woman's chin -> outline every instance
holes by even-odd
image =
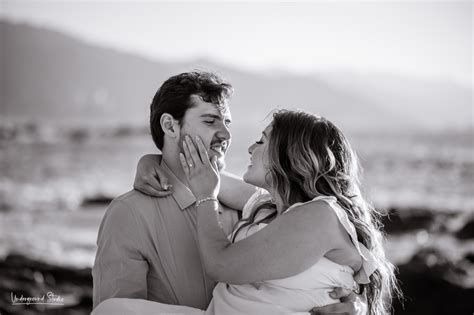
[[[243,181],[247,183],[257,187],[261,187],[262,185],[263,184],[259,181],[258,181],[251,177],[251,174],[250,176],[249,171],[247,171],[243,176]]]
[[[252,184],[253,185],[251,178],[249,175],[249,169],[246,169],[248,170],[244,173],[242,179],[243,177],[243,181],[249,184]],[[249,167],[250,169],[250,166]]]

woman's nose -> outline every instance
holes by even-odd
[[[248,152],[251,156],[252,155],[255,145],[256,144],[252,144],[248,149]]]

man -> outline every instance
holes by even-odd
[[[165,81],[156,94],[151,105],[150,126],[153,139],[156,145],[162,152],[161,168],[169,182],[163,185],[173,187],[161,198],[153,198],[134,190],[115,199],[108,208],[99,230],[97,255],[93,269],[94,289],[94,308],[103,300],[114,297],[142,298],[163,303],[184,305],[202,309],[206,309],[212,297],[212,291],[216,283],[207,276],[199,255],[197,240],[195,199],[187,186],[184,173],[179,160],[184,134],[198,135],[202,138],[210,157],[216,156],[220,169],[224,167],[224,160],[231,138],[229,127],[231,119],[228,103],[233,91],[231,85],[214,74],[203,72],[190,72],[174,76]],[[228,234],[237,219],[237,213],[220,204],[220,218]],[[244,193],[251,194],[255,189],[249,186]],[[351,302],[344,305],[354,307],[355,303]],[[242,209],[242,205],[235,205],[235,208]]]
[[[107,298],[116,297],[138,298],[205,309],[210,301],[215,283],[206,276],[199,256],[195,225],[196,219],[195,198],[186,186],[185,177],[178,156],[181,151],[183,135],[187,133],[200,135],[209,150],[209,154],[218,157],[219,164],[223,167],[225,153],[230,142],[229,124],[231,119],[227,104],[232,92],[232,86],[213,74],[192,72],[182,74],[169,78],[161,87],[156,94],[151,105],[150,126],[153,139],[163,155],[162,164],[173,187],[173,193],[163,198],[152,198],[136,191],[131,191],[115,199],[108,208],[100,227],[98,239],[98,249],[93,270],[94,288],[94,307]],[[222,219],[229,229],[235,221],[237,215],[228,211],[222,211]]]

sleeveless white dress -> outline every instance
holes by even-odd
[[[317,261],[313,266],[298,274],[287,278],[262,281],[250,284],[238,285],[230,285],[223,283],[218,283],[213,292],[213,298],[207,310],[200,310],[184,306],[171,305],[136,299],[115,298],[104,301],[91,313],[95,315],[118,314],[199,314],[203,315],[240,314],[308,314],[309,310],[316,306],[322,306],[339,302],[328,295],[336,286],[355,290],[357,283],[369,283],[369,277],[375,270],[374,258],[367,248],[357,240],[356,232],[346,213],[337,203],[335,197],[321,196],[305,203],[324,201],[334,210],[340,222],[349,235],[363,262],[360,270],[356,273],[348,266],[338,264],[324,257]],[[252,197],[244,208],[243,217],[249,216],[249,211],[261,202],[268,200],[268,195],[260,191]],[[257,225],[252,225],[240,230],[236,237],[236,241],[247,237],[267,225],[262,223]],[[263,209],[258,212],[255,222],[261,217],[267,216],[273,209]],[[284,212],[290,211],[297,206],[304,203],[296,203]]]

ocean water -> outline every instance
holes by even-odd
[[[141,155],[156,151],[150,138],[145,133],[116,136],[76,137],[74,141],[65,135],[40,141],[28,139],[4,140],[0,141],[0,257],[12,252],[25,254],[34,258],[62,265],[85,267],[93,265],[98,227],[106,205],[87,201],[118,196],[132,188],[137,161]],[[359,156],[364,169],[363,188],[369,199],[380,209],[395,208],[400,211],[409,211],[414,208],[433,211],[474,214],[474,149],[472,136],[469,132],[458,133],[378,135],[374,134],[353,134],[350,139]],[[387,246],[390,258],[397,262],[406,259],[416,250],[415,245],[421,245],[434,241],[420,231],[411,234],[393,237]],[[235,141],[227,159],[228,169],[241,176],[248,163],[247,144],[239,144]],[[445,247],[453,246],[450,240],[441,239]],[[466,250],[473,250],[471,242]]]

